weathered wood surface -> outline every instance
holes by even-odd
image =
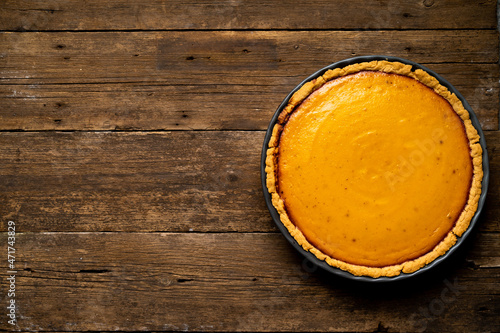
[[[29,233],[18,235],[17,284],[20,322],[17,329],[35,331],[167,330],[210,331],[337,331],[341,332],[420,331],[425,325],[429,332],[466,332],[499,331],[500,323],[497,319],[500,271],[498,267],[499,238],[492,234],[478,235],[451,261],[423,279],[392,285],[369,285],[357,284],[317,271],[303,261],[281,234],[215,233]],[[6,268],[2,260],[0,276],[4,281]]]
[[[276,232],[264,202],[260,180],[260,155],[265,132],[245,131],[175,131],[166,132],[0,132],[0,200],[0,227],[5,230],[8,219],[16,220],[19,230],[24,232],[47,231],[141,231],[254,232]],[[486,207],[479,229],[484,232],[500,232],[500,157],[500,132],[486,132],[490,161],[491,179]]]
[[[499,81],[498,66],[498,34],[494,31],[468,31],[379,31],[357,32],[344,31],[298,32],[281,31],[237,32],[111,32],[73,33],[63,32],[41,33],[0,33],[0,50],[4,50],[0,59],[0,102],[6,107],[0,108],[0,127],[4,130],[92,130],[225,129],[265,129],[273,112],[290,90],[313,72],[331,63],[354,55],[381,54],[401,56],[422,63],[448,79],[465,97],[478,115],[484,130],[498,130]]]
[[[351,0],[272,1],[48,0],[2,0],[0,4],[0,242],[5,250],[7,221],[14,220],[18,231],[16,244],[18,327],[7,326],[3,311],[0,330],[39,331],[277,331],[400,332],[500,332],[500,135],[498,131],[499,91],[499,49],[495,1],[428,0],[410,1],[369,1]],[[273,224],[262,197],[259,164],[264,131],[276,107],[292,88],[317,69],[343,58],[373,54],[395,55],[416,61],[438,72],[458,88],[472,106],[486,131],[491,172],[488,198],[478,225],[462,248],[433,273],[402,283],[372,286],[353,283],[317,270],[312,272]],[[0,260],[0,278],[4,290],[7,272],[6,260]],[[0,300],[3,309],[8,299],[2,289]]]
[[[270,76],[265,71],[282,76],[311,74],[311,70],[320,68],[335,61],[359,55],[381,54],[401,56],[423,64],[462,63],[498,63],[498,33],[493,30],[449,30],[427,31],[175,31],[145,32],[42,32],[24,33],[4,32],[0,34],[2,81],[6,83],[26,84],[49,83],[113,83],[145,80],[155,82],[173,80],[177,83],[193,83],[193,79],[214,80],[209,75],[228,76],[221,83],[241,83],[243,78],[253,79]],[[287,73],[294,68],[298,73]]]
[[[43,83],[43,79],[34,84],[11,84],[0,86],[0,102],[4,106],[0,111],[0,128],[5,130],[192,130],[222,129],[227,130],[265,130],[275,110],[288,93],[302,80],[308,76],[298,67],[291,71],[290,77],[284,77],[276,73],[254,71],[259,77],[229,77],[222,75],[212,75],[208,77],[196,79],[197,83],[185,84],[186,78],[172,79],[168,73],[163,82],[150,82],[146,76],[143,81],[125,83],[99,84],[89,84],[83,83],[65,84]],[[497,64],[432,64],[427,66],[439,73],[450,81],[466,98],[479,118],[484,130],[498,130],[498,119],[499,91]],[[311,74],[315,70],[312,63],[308,66]],[[192,70],[185,75],[197,76]],[[235,83],[221,83],[228,80]]]
[[[0,133],[2,174],[1,195],[4,199],[0,208],[4,217],[19,221],[18,229],[26,231],[188,231],[266,231],[274,230],[262,196],[259,167],[260,153],[264,137],[264,132],[182,132],[160,133],[131,133],[93,132],[59,133],[48,132],[44,133]],[[2,219],[2,228],[6,231],[6,220]]]
[[[330,1],[326,0],[300,1],[289,0],[283,1],[270,0],[248,1],[191,1],[181,0],[169,1],[153,0],[141,1],[137,0],[131,1],[122,0],[108,1],[92,0],[88,1],[64,0],[32,1],[3,0],[0,4],[0,30],[24,31],[29,30],[117,30],[139,29],[143,30],[166,29],[193,29],[197,30],[214,29],[365,29],[496,29],[496,1],[431,0],[415,1],[374,1],[350,0]]]

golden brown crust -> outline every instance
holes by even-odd
[[[381,61],[372,61],[352,65],[327,71],[321,76],[303,85],[298,91],[293,94],[288,103],[279,116],[268,145],[266,161],[266,182],[268,190],[271,195],[273,205],[279,214],[281,223],[286,227],[292,237],[301,245],[303,249],[312,253],[319,259],[324,261],[331,266],[339,268],[357,276],[369,276],[375,278],[383,276],[391,277],[404,273],[412,273],[430,263],[450,249],[469,227],[472,218],[476,212],[481,191],[481,182],[483,177],[482,160],[482,149],[479,143],[479,135],[470,120],[469,114],[458,97],[440,84],[438,80],[423,70],[411,71],[412,66],[397,62]],[[314,91],[327,82],[335,78],[367,70],[404,75],[413,78],[431,88],[438,94],[447,100],[463,121],[468,139],[473,166],[473,177],[468,200],[454,227],[447,235],[433,250],[418,258],[396,265],[384,267],[370,267],[350,264],[328,256],[309,243],[303,234],[291,221],[285,209],[284,203],[279,194],[276,187],[277,173],[277,158],[279,146],[279,138],[284,125],[295,108]]]

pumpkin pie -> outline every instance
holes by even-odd
[[[315,79],[302,85],[292,96],[282,110],[274,127],[267,151],[266,166],[267,187],[281,222],[302,248],[328,264],[358,276],[381,277],[415,272],[447,252],[467,229],[477,209],[483,174],[480,138],[460,100],[426,71],[399,62],[371,61],[329,70]]]

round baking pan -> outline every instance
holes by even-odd
[[[264,139],[261,156],[261,180],[266,204],[275,223],[281,232],[294,248],[315,265],[333,274],[353,280],[367,282],[383,282],[398,281],[406,279],[422,274],[431,270],[437,266],[449,257],[463,244],[465,240],[470,234],[477,223],[483,207],[486,197],[489,179],[489,166],[485,138],[477,117],[468,103],[458,90],[442,77],[433,71],[415,62],[401,58],[392,56],[386,56],[374,55],[372,56],[363,56],[355,57],[339,61],[323,68],[308,77],[293,89],[279,106],[271,120]],[[289,233],[285,226],[281,222],[278,213],[272,204],[270,195],[267,189],[265,167],[266,153],[273,128],[277,121],[279,115],[288,102],[292,95],[304,84],[324,74],[327,70],[344,67],[356,63],[375,61],[373,60],[385,60],[393,62],[400,62],[412,66],[412,70],[421,69],[433,76],[444,86],[458,97],[468,111],[473,125],[480,136],[480,144],[483,150],[482,157],[483,169],[482,192],[479,199],[477,211],[473,217],[468,228],[461,237],[458,238],[456,244],[451,247],[446,253],[420,269],[412,273],[401,273],[399,276],[374,278],[365,276],[356,276],[350,273],[329,265],[325,262],[320,260],[311,253],[303,249]]]

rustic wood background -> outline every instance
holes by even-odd
[[[497,27],[497,1],[435,0],[402,1],[320,0],[246,1],[74,0],[0,1],[0,235],[2,251],[7,251],[7,221],[14,220],[17,228],[16,277],[17,326],[7,325],[7,262],[4,253],[0,264],[1,296],[0,331],[210,331],[469,332],[500,332],[500,217],[499,42]],[[417,61],[441,74],[461,91],[477,114],[485,132],[490,160],[491,178],[487,204],[476,230],[459,251],[438,269],[417,279],[389,285],[367,285],[350,282],[309,267],[276,229],[265,206],[261,190],[259,168],[261,146],[267,125],[280,102],[294,86],[319,68],[347,57],[372,54],[394,55]]]

